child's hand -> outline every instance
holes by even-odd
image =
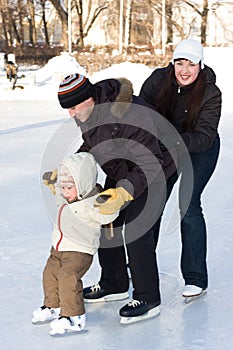
[[[43,177],[43,183],[47,186],[48,186],[54,196],[56,193],[55,188],[55,184],[57,181],[57,169],[54,169],[56,170],[46,172],[44,173],[42,179]]]

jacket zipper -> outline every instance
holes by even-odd
[[[178,94],[179,94],[181,89],[179,85],[178,88]]]
[[[67,204],[63,204],[60,208],[58,214],[58,228],[61,235],[59,240],[57,244],[56,245],[56,250],[58,251],[61,240],[62,242],[63,234],[61,228],[61,213],[63,209]]]

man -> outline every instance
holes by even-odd
[[[107,79],[93,84],[85,77],[79,74],[72,74],[64,79],[59,86],[58,98],[62,108],[68,109],[69,114],[81,129],[83,138],[83,143],[78,151],[83,151],[92,153],[106,175],[105,188],[95,203],[101,213],[108,214],[121,210],[119,217],[114,221],[114,236],[109,240],[102,235],[100,247],[98,251],[99,261],[102,269],[99,283],[90,287],[84,288],[84,297],[86,302],[94,302],[120,300],[128,297],[129,280],[127,270],[126,251],[132,279],[133,291],[133,299],[120,309],[121,323],[129,323],[158,315],[160,302],[159,279],[155,252],[158,237],[154,235],[154,227],[158,224],[167,196],[167,180],[175,182],[177,177],[175,165],[170,153],[161,144],[157,136],[158,130],[156,121],[159,125],[159,115],[147,107],[146,103],[141,99],[133,95],[132,83],[125,79]]]

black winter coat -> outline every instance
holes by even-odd
[[[132,84],[126,79],[107,79],[95,84],[95,107],[92,113],[86,122],[80,122],[76,120],[77,125],[81,128],[83,139],[83,143],[78,151],[91,152],[107,176],[116,183],[117,187],[122,186],[135,198],[136,198],[145,191],[149,183],[153,182],[162,181],[174,173],[176,169],[173,160],[168,152],[162,151],[158,140],[156,136],[156,127],[152,115],[152,110],[145,107],[146,103],[140,98],[133,95]]]
[[[190,153],[195,153],[205,151],[211,147],[215,138],[216,138],[219,121],[221,114],[221,92],[216,85],[216,78],[215,74],[211,68],[205,65],[203,72],[206,77],[206,84],[200,108],[200,113],[193,132],[184,132],[183,126],[189,106],[187,103],[187,95],[192,93],[194,83],[186,87],[179,87],[175,80],[171,82],[174,90],[174,94],[176,101],[172,101],[172,105],[175,106],[170,121],[180,134],[185,143],[187,148]],[[160,90],[165,77],[168,73],[168,67],[160,68],[153,71],[143,84],[139,96],[149,103],[153,105]]]

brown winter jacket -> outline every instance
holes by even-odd
[[[153,182],[162,181],[172,175],[175,171],[175,165],[169,152],[161,148],[159,140],[157,136],[158,132],[153,113],[156,113],[148,108],[146,102],[140,98],[133,95],[132,83],[122,77],[121,79],[109,79],[101,81],[95,84],[95,108],[88,120],[82,124],[76,120],[77,125],[81,128],[83,139],[84,141],[78,152],[82,151],[91,152],[107,176],[119,186],[123,186],[135,198],[145,191],[149,183]]]

